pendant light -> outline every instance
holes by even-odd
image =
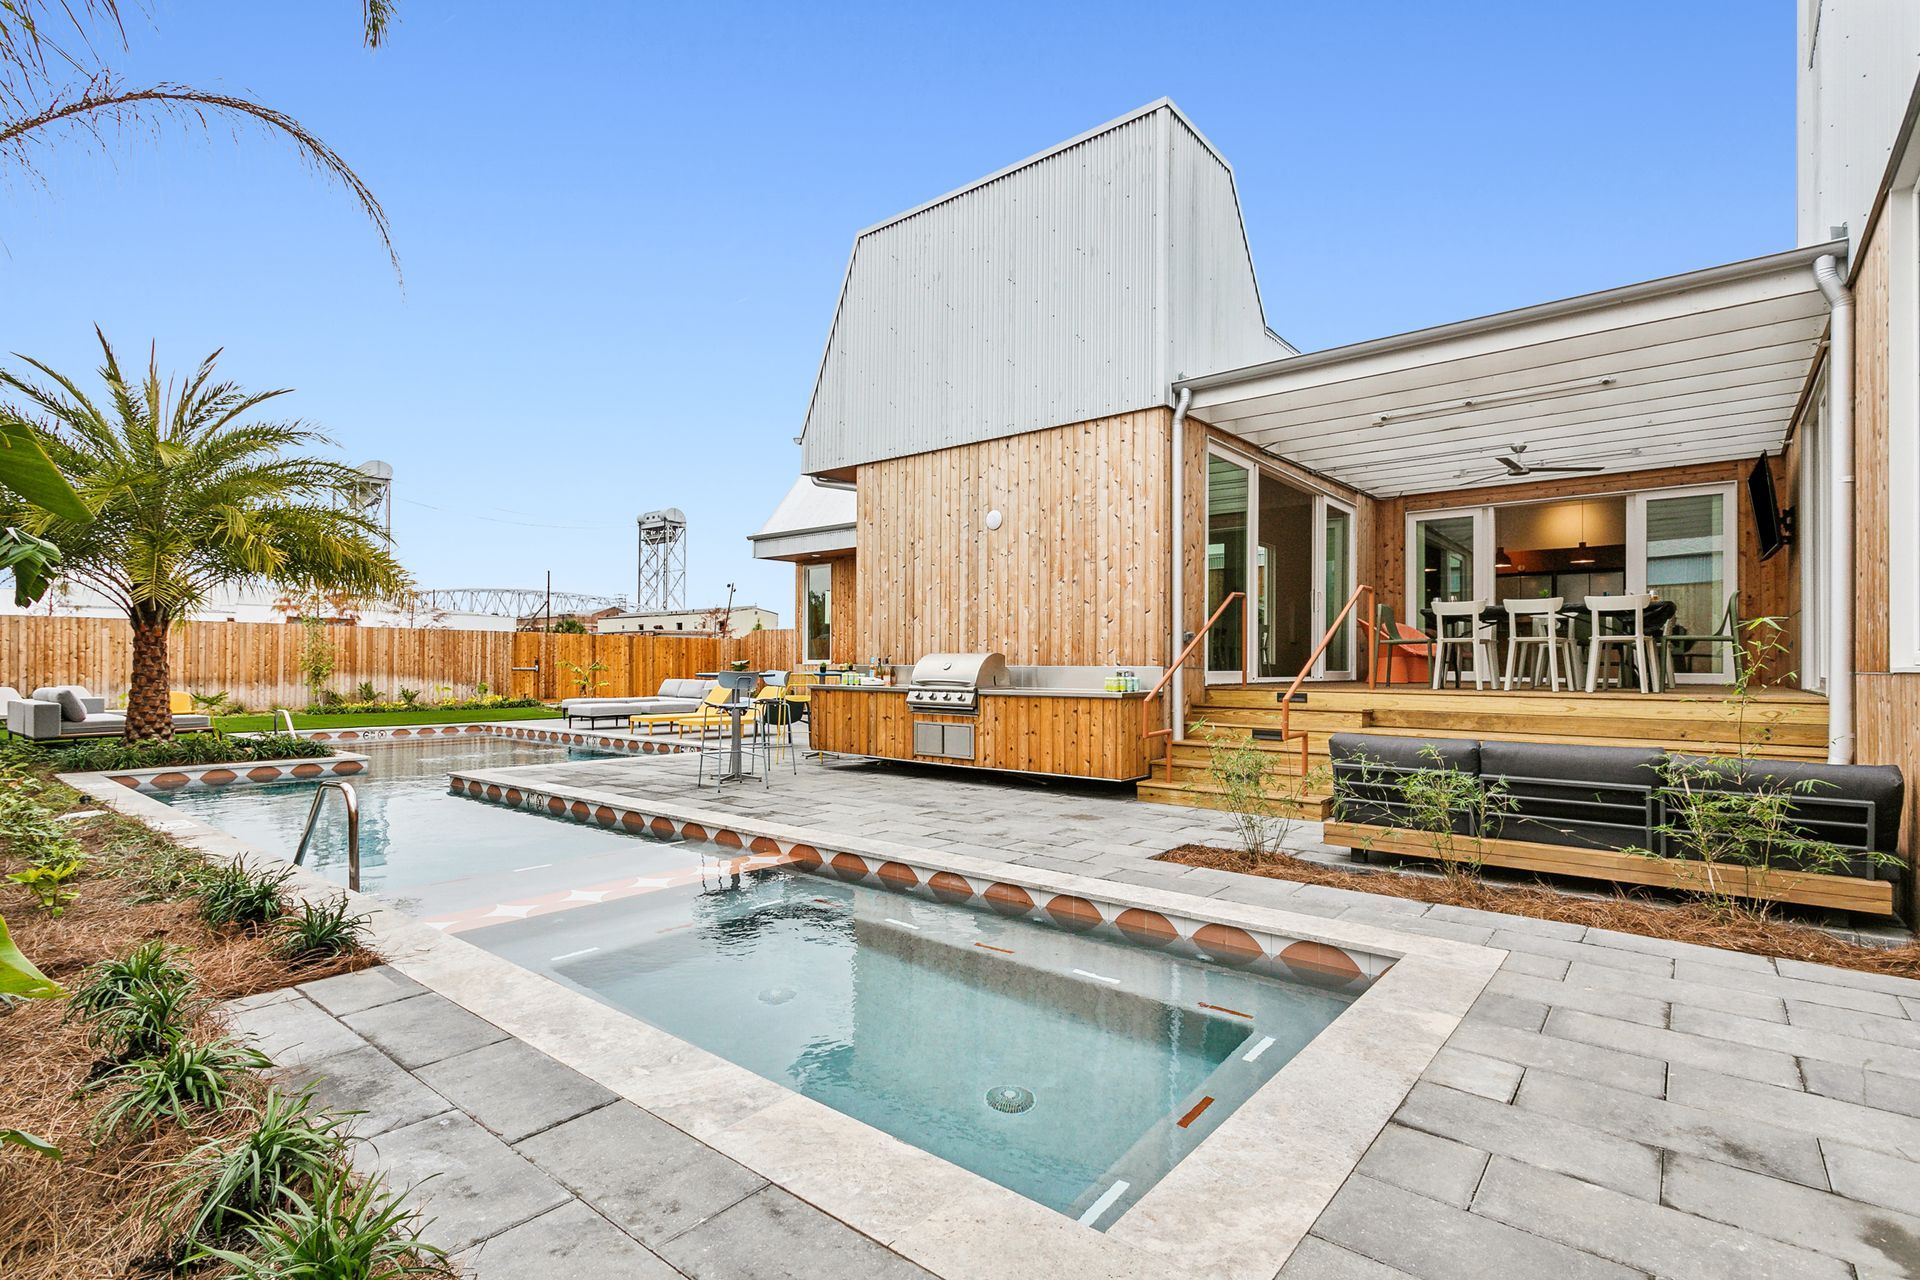
[[[1576,553],[1570,557],[1569,562],[1574,565],[1591,565],[1596,562],[1596,558],[1590,549],[1585,537],[1585,501],[1580,501],[1579,505],[1580,517],[1581,537]]]

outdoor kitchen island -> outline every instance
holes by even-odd
[[[809,737],[811,748],[831,755],[892,759],[984,769],[1121,781],[1136,781],[1148,773],[1141,721],[1143,693],[1109,693],[1090,683],[1101,675],[1084,668],[1007,668],[1001,663],[997,669],[1005,683],[969,685],[971,697],[954,699],[951,710],[927,701],[922,683],[817,685],[810,688]],[[934,660],[947,655],[935,655],[915,667],[916,676]]]

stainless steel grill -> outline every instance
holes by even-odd
[[[998,653],[946,654],[925,655],[914,665],[906,695],[907,704],[912,710],[958,714],[977,713],[979,689],[1008,687],[1010,679],[1004,657]]]

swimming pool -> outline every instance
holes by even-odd
[[[915,882],[934,897],[903,894],[890,864],[872,881],[790,854],[756,856],[696,839],[664,839],[450,795],[446,774],[570,759],[569,748],[478,737],[366,747],[373,764],[356,786],[361,795],[363,885],[431,924],[1088,1225],[1105,1230],[1351,1004],[1365,981],[1317,985],[1284,979],[1285,970],[1221,948],[1135,946],[1125,913],[1113,925],[1009,907],[999,885],[954,894],[951,875]],[[187,792],[164,797],[173,806],[269,851],[290,853],[312,797],[311,782]],[[340,876],[345,853],[334,836],[312,858],[323,874]]]

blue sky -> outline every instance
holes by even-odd
[[[96,366],[95,322],[129,355],[157,340],[164,367],[184,368],[221,346],[226,373],[249,385],[295,387],[283,405],[332,433],[351,460],[381,456],[397,467],[395,536],[423,586],[529,585],[631,593],[637,512],[677,504],[691,516],[690,603],[717,601],[726,588],[791,614],[791,570],[750,560],[746,543],[796,474],[798,431],[854,231],[1165,94],[1177,101],[1234,165],[1270,324],[1307,350],[1787,248],[1793,240],[1793,6],[1789,0],[1147,5],[550,5],[407,0],[388,48],[362,50],[352,0],[283,4],[158,0],[130,20],[129,76],[249,92],[296,115],[344,154],[386,204],[407,278],[403,289],[352,204],[259,137],[168,132],[54,154],[42,178],[0,188],[0,351],[22,351],[79,374]]]

